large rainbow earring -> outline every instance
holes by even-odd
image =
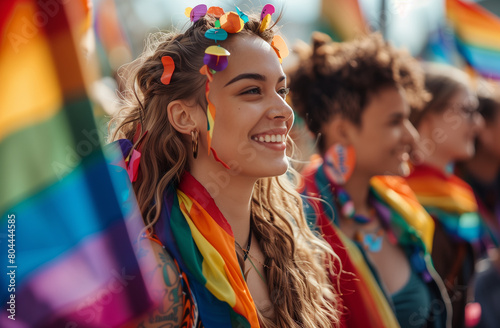
[[[355,149],[351,146],[346,147],[338,143],[330,147],[327,151],[324,156],[324,164],[325,172],[330,181],[337,185],[344,185],[352,175],[355,165],[356,160]]]

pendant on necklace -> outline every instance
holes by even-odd
[[[360,231],[359,230],[356,234],[356,240],[361,243],[364,246],[365,250],[376,253],[380,251],[382,247],[383,238],[384,234],[384,230],[380,228],[375,232],[371,233],[367,233]]]

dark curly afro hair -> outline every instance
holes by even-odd
[[[328,35],[316,31],[312,37],[312,47],[303,43],[293,48],[299,57],[299,64],[288,72],[290,81],[291,99],[294,109],[305,121],[310,131],[316,135],[320,133],[323,124],[329,122],[335,115],[340,114],[357,125],[361,125],[361,116],[370,99],[370,95],[376,93],[385,87],[394,87],[403,89],[407,100],[412,110],[420,110],[430,98],[424,87],[424,77],[420,65],[410,54],[403,50],[396,49],[384,40],[380,34],[375,33],[350,42],[334,43]],[[320,151],[324,151],[322,141],[320,137],[319,144]]]

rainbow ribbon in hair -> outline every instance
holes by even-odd
[[[239,33],[248,21],[248,16],[237,7],[235,12],[232,11],[226,12],[220,7],[208,7],[202,3],[193,8],[187,7],[184,14],[193,22],[197,21],[202,17],[209,14],[215,18],[214,28],[208,29],[205,33],[205,37],[215,42],[227,40],[228,33]],[[210,90],[210,83],[215,73],[223,70],[228,66],[229,60],[230,52],[218,44],[206,48],[204,58],[204,66],[200,69],[200,73],[207,76],[206,89],[205,93],[207,102],[207,132],[208,156],[212,152],[216,160],[229,169],[229,166],[219,159],[216,152],[211,146],[213,135],[216,111],[215,107],[209,98]],[[263,8],[260,15],[261,23],[259,29],[261,33],[268,28],[270,24],[272,15],[275,11],[274,5],[266,4]],[[271,43],[281,63],[283,58],[288,57],[288,49],[283,39],[279,36],[275,35]]]
[[[241,31],[245,23],[238,13],[234,12],[229,12],[225,13],[223,9],[219,7],[213,7],[207,8],[206,4],[200,4],[193,8],[187,7],[184,14],[193,22],[198,21],[202,16],[209,15],[215,17],[215,28],[208,29],[205,33],[205,37],[215,41],[223,41],[227,39],[229,33],[237,33]],[[210,88],[209,84],[216,72],[224,70],[228,64],[229,51],[219,45],[208,46],[205,51],[204,60],[204,66],[200,69],[200,73],[207,76],[206,88],[207,112],[207,131],[208,155],[212,151],[217,160],[217,155],[211,146],[213,135],[216,110],[214,105],[210,102],[209,98]],[[227,167],[223,162],[219,160],[223,165]]]

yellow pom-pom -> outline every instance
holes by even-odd
[[[228,56],[231,54],[224,48],[219,46],[215,46],[208,46],[210,47],[206,48],[205,53],[207,54],[219,56]]]
[[[261,33],[267,29],[268,28],[271,21],[271,15],[269,14],[267,14],[261,22],[261,24],[259,30]]]

